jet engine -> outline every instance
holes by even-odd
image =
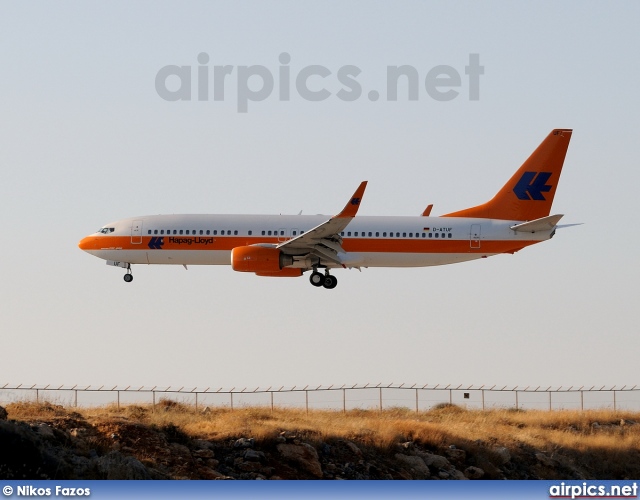
[[[231,254],[231,263],[233,270],[240,272],[253,272],[259,275],[268,276],[298,276],[302,274],[301,269],[282,269],[288,266],[292,265],[294,260],[292,256],[283,254],[280,250],[272,247],[252,246],[233,247]]]

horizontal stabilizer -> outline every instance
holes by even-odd
[[[532,233],[542,231],[551,231],[557,224],[563,216],[564,215],[557,215],[549,216],[523,223],[512,226],[510,228],[515,231],[520,232],[530,232]]]

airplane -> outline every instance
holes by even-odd
[[[501,254],[512,254],[526,247],[553,238],[562,215],[549,215],[572,133],[572,129],[554,129],[491,200],[483,204],[436,217],[430,217],[431,204],[418,216],[356,216],[368,181],[361,182],[342,211],[332,217],[321,215],[161,215],[133,217],[107,224],[79,242],[79,249],[107,261],[108,265],[126,269],[125,282],[133,281],[131,266],[135,264],[197,265],[230,265],[234,271],[254,273],[264,277],[298,277],[311,270],[309,281],[313,286],[334,289],[338,279],[329,270],[341,268],[358,269],[374,267],[422,267],[458,263]]]

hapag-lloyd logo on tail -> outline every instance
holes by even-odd
[[[513,191],[519,199],[524,200],[545,201],[546,200],[542,193],[550,191],[553,186],[546,184],[553,173],[547,172],[524,172],[524,173],[513,189]]]

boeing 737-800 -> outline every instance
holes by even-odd
[[[298,277],[309,270],[311,285],[333,289],[338,281],[329,271],[335,268],[401,267],[420,267],[458,263],[505,253],[515,253],[523,248],[552,238],[562,215],[549,215],[572,132],[569,128],[552,131],[495,196],[488,203],[436,217],[430,217],[431,205],[419,216],[356,216],[367,182],[362,182],[341,212],[333,217],[318,215],[164,215],[135,217],[110,223],[80,241],[79,248],[116,266],[126,268],[125,281],[132,282],[131,264],[216,265],[231,265],[233,270],[271,277]]]

